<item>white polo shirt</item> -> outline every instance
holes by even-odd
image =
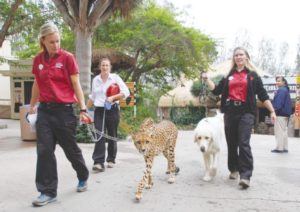
[[[96,76],[93,80],[92,85],[92,91],[89,97],[93,102],[95,107],[104,107],[104,104],[107,97],[106,98],[106,93],[109,86],[112,84],[117,83],[120,88],[120,93],[122,93],[125,97],[126,99],[130,94],[130,93],[128,88],[124,82],[120,77],[119,75],[112,73],[110,73],[106,82],[104,83],[100,76],[100,74]],[[119,103],[117,100],[116,103]]]

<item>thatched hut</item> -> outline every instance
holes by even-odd
[[[192,80],[188,80],[182,79],[178,85],[177,86],[177,87],[170,91],[159,99],[158,106],[160,111],[160,115],[162,119],[164,118],[169,119],[170,113],[170,108],[175,107],[185,107],[189,106],[198,107],[200,106],[199,98],[192,96],[190,90],[192,86],[193,82]]]
[[[101,49],[97,49],[93,50],[92,57],[92,65],[91,69],[92,73],[97,74],[99,73],[99,67],[98,69],[99,61],[102,58],[108,57],[111,61],[112,67],[112,71],[114,72],[118,72],[121,70],[126,70],[131,68],[135,66],[136,65],[136,61],[135,58],[129,56],[114,49],[107,48],[103,48]]]

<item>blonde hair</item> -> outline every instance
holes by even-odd
[[[256,69],[254,65],[252,63],[250,59],[250,56],[248,52],[245,48],[241,47],[236,47],[233,51],[232,61],[232,65],[230,71],[230,72],[234,71],[237,67],[237,65],[236,65],[234,60],[234,56],[236,52],[236,51],[240,50],[244,52],[247,58],[247,62],[246,62],[245,66],[248,70],[255,71],[256,71]]]
[[[43,41],[43,40],[46,36],[54,33],[58,33],[59,35],[59,31],[58,28],[54,23],[50,22],[49,22],[47,23],[46,23],[40,27],[40,31],[38,37],[39,43],[41,48],[46,49],[42,41]]]

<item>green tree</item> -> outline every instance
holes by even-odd
[[[105,24],[100,28],[98,28],[95,34],[94,45],[100,47],[113,48],[125,53],[134,58],[136,62],[135,66],[133,67],[124,74],[124,79],[134,81],[138,84],[141,82],[154,84],[158,88],[165,88],[173,81],[178,79],[182,73],[188,78],[192,78],[198,75],[198,70],[207,68],[208,64],[214,60],[216,55],[215,42],[208,36],[195,29],[183,26],[180,22],[176,20],[176,15],[171,8],[165,8],[157,6],[153,1],[149,2],[136,9],[129,20],[122,20],[118,18],[114,18]],[[105,47],[98,44],[105,44]]]
[[[2,47],[2,45],[6,37],[10,34],[9,29],[13,22],[13,20],[17,13],[17,11],[22,2],[22,0],[17,0],[12,4],[10,5],[8,1],[2,1],[4,0],[0,1],[0,6],[1,10],[0,23],[2,22],[3,23],[1,28],[0,35],[0,47]]]
[[[106,22],[113,14],[117,12],[123,17],[128,15],[130,10],[134,8],[140,0],[85,0],[77,1],[53,0],[55,5],[62,16],[64,21],[71,29],[75,35],[75,45],[76,47],[75,52],[78,64],[80,70],[81,76],[80,78],[84,93],[87,94],[90,92],[91,70],[92,37],[96,28]]]
[[[0,0],[0,23],[3,23],[0,35],[0,44],[4,39],[9,38],[12,42],[12,50],[17,53],[17,55],[24,58],[34,56],[40,49],[37,40],[39,29],[41,25],[50,20],[61,26],[63,22],[61,17],[58,13],[53,4],[49,2],[45,2],[41,0],[29,1],[31,0],[23,1],[15,1],[15,3],[10,3],[13,1],[8,1]]]

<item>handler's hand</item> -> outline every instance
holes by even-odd
[[[205,81],[207,81],[208,77],[206,72],[203,72],[201,75],[201,79]]]
[[[32,107],[31,105],[29,108],[29,112],[27,113],[31,114],[35,114],[37,110],[37,106],[36,105]]]
[[[271,112],[270,115],[272,124],[273,123],[274,124],[276,120],[277,117],[275,112]]]
[[[106,101],[110,102],[111,103],[115,102],[114,101],[114,97],[112,96],[108,97],[107,97]]]
[[[85,124],[91,124],[93,121],[91,117],[90,117],[88,113],[84,112],[80,112],[80,121]]]

